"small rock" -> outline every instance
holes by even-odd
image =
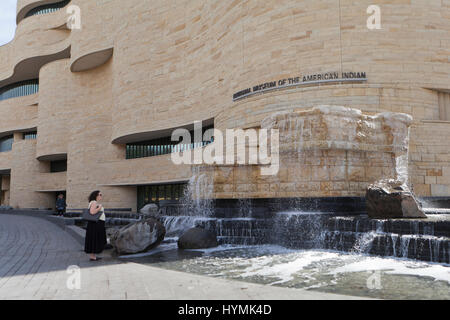
[[[367,208],[368,214],[370,218],[381,219],[410,218],[427,218],[412,191],[406,185],[399,181],[393,180],[382,180],[369,186],[366,194]]]
[[[192,228],[185,233],[179,238],[178,243],[178,247],[181,249],[204,249],[216,247],[218,246],[217,238],[215,233],[211,231],[200,228]]]

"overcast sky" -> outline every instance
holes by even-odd
[[[16,25],[16,6],[17,0],[0,0],[0,45],[4,45],[12,40],[14,36]]]

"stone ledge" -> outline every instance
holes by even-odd
[[[79,244],[83,246],[85,241],[85,230],[75,225],[69,225],[71,226],[66,226],[65,231],[73,237]]]

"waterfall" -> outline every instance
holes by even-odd
[[[385,124],[391,128],[391,133],[394,139],[393,144],[394,149],[396,158],[396,166],[397,180],[401,181],[403,184],[408,185],[409,183],[409,148],[406,146],[409,146],[410,134],[410,125],[412,122],[412,117],[408,115],[404,114],[397,114],[386,112],[388,113],[383,113],[377,116],[383,119]]]
[[[375,240],[377,236],[377,232],[371,232],[358,234],[357,240],[356,241],[353,247],[350,251],[353,253],[362,253],[369,254],[371,251],[373,246],[374,240]]]
[[[183,215],[188,216],[194,216],[209,217],[213,216],[213,189],[214,185],[213,178],[206,171],[202,172],[204,168],[195,165],[192,169],[192,176],[189,181],[181,201]]]
[[[272,241],[277,244],[281,244],[288,247],[296,247],[300,246],[303,248],[323,248],[323,243],[325,235],[323,222],[325,218],[322,213],[292,212],[281,212],[276,215],[273,227],[273,232]]]
[[[240,199],[238,200],[239,206],[239,212],[238,216],[241,217],[251,217],[253,213],[252,199]]]
[[[170,237],[174,237],[182,235],[188,229],[200,226],[207,226],[208,223],[215,223],[216,219],[202,217],[186,216],[165,216],[161,218],[166,229],[166,236]]]

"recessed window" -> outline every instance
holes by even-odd
[[[171,137],[166,137],[137,143],[133,143],[127,144],[126,149],[126,159],[133,159],[140,158],[151,157],[169,154],[182,151],[191,150],[196,148],[205,146],[213,142],[213,138],[209,141],[203,141],[193,142],[189,144],[181,144],[178,142],[171,141]],[[206,131],[215,127],[213,126],[209,126],[204,128],[203,127],[202,137]],[[191,132],[191,137],[194,137],[194,131]]]
[[[12,136],[6,136],[8,137],[1,138],[0,141],[0,152],[8,152],[12,150],[12,146],[14,141],[14,137]]]
[[[166,184],[158,185],[138,186],[138,208],[140,209],[149,203],[158,203],[159,201],[168,200],[178,201],[183,197],[187,183],[179,183],[177,184]]]
[[[50,164],[50,172],[54,173],[61,172],[66,172],[67,170],[67,160],[61,160],[59,161],[52,161]]]
[[[39,91],[39,82],[38,78],[33,80],[29,80],[16,83],[7,86],[0,89],[0,101],[18,97],[30,95],[35,94]]]
[[[33,132],[27,132],[23,134],[23,139],[26,140],[33,140],[37,139],[37,132],[35,131]]]
[[[59,10],[66,6],[66,5],[70,3],[71,0],[65,0],[56,3],[39,6],[29,11],[25,16],[25,18],[32,16],[46,14],[54,12]]]

